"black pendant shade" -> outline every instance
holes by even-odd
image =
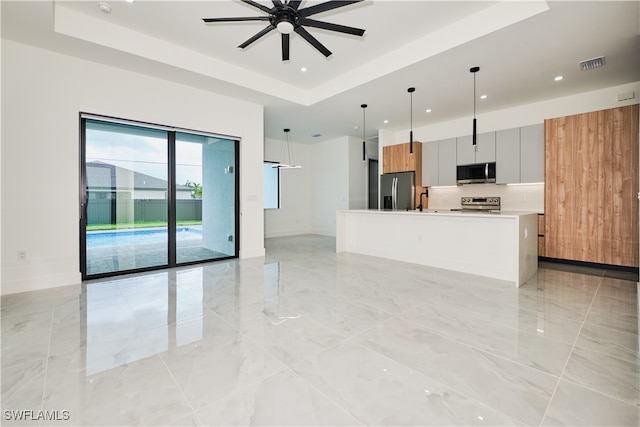
[[[367,108],[367,104],[361,104],[362,111],[363,116],[362,135],[363,133],[362,140],[362,162],[366,161],[366,149],[365,130],[365,123],[366,125],[365,118],[365,109]]]
[[[476,108],[476,74],[480,69],[478,66],[470,68],[470,72],[473,73],[474,78],[473,101],[473,118],[472,139],[472,145],[476,147],[477,139],[477,131]]]
[[[415,87],[411,87],[406,90],[410,93],[410,144],[409,149],[410,147],[410,154],[413,154],[413,138],[412,119],[412,110],[413,110],[412,106],[413,92],[415,92]]]

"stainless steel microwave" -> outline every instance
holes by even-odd
[[[486,163],[482,163],[457,166],[457,184],[487,183],[496,183],[496,162],[488,162]]]

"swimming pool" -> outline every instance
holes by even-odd
[[[168,232],[166,228],[145,228],[141,229],[132,229],[113,231],[95,231],[86,233],[86,244],[87,248],[110,246],[137,245],[152,244],[166,244],[168,240]],[[202,230],[192,227],[177,227],[176,232],[177,242],[188,240],[202,240]]]

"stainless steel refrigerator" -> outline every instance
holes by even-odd
[[[380,209],[389,210],[411,210],[415,209],[415,172],[399,172],[397,173],[389,173],[381,175],[380,195]]]

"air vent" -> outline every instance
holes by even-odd
[[[596,68],[601,67],[605,64],[605,60],[604,56],[600,56],[602,57],[599,57],[583,61],[582,60],[579,64],[582,71],[587,71]]]

